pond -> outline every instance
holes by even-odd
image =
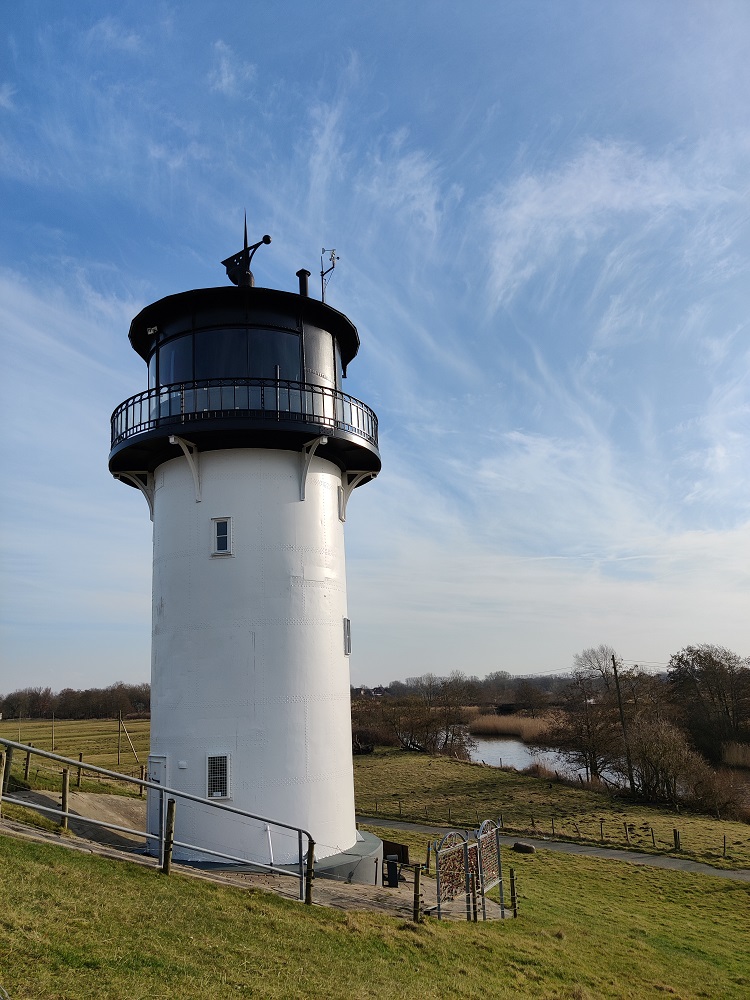
[[[510,767],[520,771],[537,764],[560,772],[575,775],[577,770],[567,765],[563,758],[553,749],[547,749],[533,754],[528,746],[518,739],[510,738],[488,738],[474,735],[476,747],[471,754],[471,760],[498,767]]]

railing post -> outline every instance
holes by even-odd
[[[176,803],[175,799],[169,798],[167,805],[167,810],[165,836],[162,867],[162,873],[166,875],[170,875],[174,842]]]
[[[161,868],[163,868],[165,855],[166,821],[166,816],[164,807],[165,803],[165,794],[162,788],[159,791],[159,800],[160,804],[159,813],[159,836],[160,840],[159,845],[160,855],[159,859]]]
[[[304,888],[305,884],[304,879],[304,863],[303,848],[302,831],[298,829],[298,856],[299,878],[299,892],[300,900],[304,900]]]
[[[68,818],[67,814],[69,810],[69,768],[62,768],[62,785],[61,808],[61,819],[60,826],[63,831],[68,831]]]
[[[308,845],[305,879],[305,897],[304,901],[306,905],[312,905],[313,899],[314,857],[315,842],[310,837]]]
[[[7,794],[9,786],[13,756],[13,747],[8,747],[5,754],[5,768],[2,786],[2,794]]]

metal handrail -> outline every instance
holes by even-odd
[[[303,851],[303,837],[307,839],[308,846],[315,843],[310,833],[303,828],[251,813],[233,806],[198,796],[146,779],[130,777],[114,771],[4,738],[0,738],[0,745],[55,761],[73,768],[96,773],[158,792],[164,800],[168,794],[181,799],[195,802],[268,825],[291,831],[295,834],[298,844],[297,877],[300,883],[300,898],[305,899],[305,882],[310,876],[305,871],[306,856]],[[159,841],[160,853],[160,865],[163,861],[165,834],[164,825],[158,834],[148,830],[140,831],[66,812],[59,808],[55,809],[33,803],[33,808],[58,815],[75,818],[90,824],[136,834],[145,838]],[[255,859],[239,858],[197,845],[189,844],[175,840],[174,845],[193,849],[232,862],[246,865],[283,875],[291,875],[289,867],[263,863]],[[0,802],[5,801],[11,804],[29,806],[28,802],[3,795],[0,788]],[[162,817],[167,812],[162,808]]]
[[[373,410],[355,397],[329,387],[281,379],[243,378],[224,378],[175,383],[152,388],[127,399],[114,410],[111,419],[111,440],[113,448],[129,438],[165,425],[211,419],[290,420],[347,432],[360,437],[377,448],[378,440],[378,420]]]

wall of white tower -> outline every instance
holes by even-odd
[[[306,478],[304,501],[300,499],[301,454],[290,451],[241,449],[201,453],[198,458],[200,503],[188,461],[183,456],[164,463],[155,472],[154,519],[151,772],[172,787],[307,829],[316,841],[318,859],[350,848],[356,841],[352,771],[348,656],[345,651],[346,590],[343,523],[339,516],[340,471],[333,463],[314,457]],[[177,804],[176,839],[192,843],[207,843],[234,856],[268,858],[268,832],[261,826],[182,801]],[[274,831],[271,848],[276,862],[297,860],[298,841]],[[175,850],[176,858],[196,857],[194,852]],[[149,804],[150,823],[155,822],[154,799]],[[228,767],[225,787],[221,770],[224,757]]]

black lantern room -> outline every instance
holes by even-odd
[[[129,337],[132,347],[148,364],[148,389],[120,404],[111,416],[112,444],[108,466],[114,475],[142,488],[158,465],[181,454],[177,436],[199,451],[239,448],[269,448],[300,451],[315,439],[317,455],[336,463],[352,484],[370,479],[380,471],[376,415],[369,407],[341,390],[341,380],[360,346],[356,328],[345,315],[307,294],[309,271],[298,271],[299,293],[256,287],[248,265],[256,249],[271,238],[267,237],[224,262],[234,286],[198,289],[168,296],[144,308],[131,323]]]

